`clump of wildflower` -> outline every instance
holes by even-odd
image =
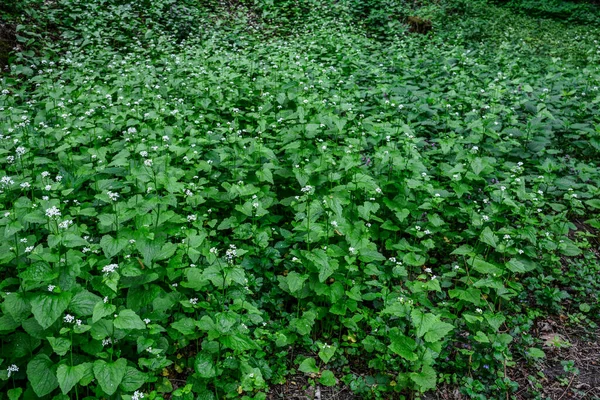
[[[117,264],[110,264],[103,267],[102,272],[106,274],[106,275],[110,273],[115,272],[119,267],[119,265]]]
[[[14,364],[8,366],[7,370],[8,372],[7,376],[9,377],[13,374],[12,373],[18,372],[19,370],[18,366]]]
[[[237,256],[237,250],[235,245],[231,244],[229,249],[226,251],[226,255],[225,256],[228,262],[232,263],[234,258]]]
[[[58,217],[61,216],[61,211],[55,206],[52,207],[46,210],[45,213],[48,218]]]
[[[110,199],[112,201],[117,201],[119,197],[120,197],[118,193],[113,192],[109,191],[107,191],[107,195]]]

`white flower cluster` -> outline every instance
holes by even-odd
[[[8,366],[7,370],[8,372],[7,376],[10,377],[12,373],[20,371],[19,370],[19,369],[15,364],[11,364],[13,365]]]
[[[102,270],[103,273],[108,274],[116,271],[119,267],[119,265],[117,264],[110,264],[105,266],[104,266]]]

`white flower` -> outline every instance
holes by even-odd
[[[49,292],[51,292],[55,289],[55,285],[48,285],[48,288],[47,288]]]
[[[71,225],[73,224],[73,221],[71,220],[66,220],[62,222],[57,226],[62,229],[66,229]]]
[[[103,300],[103,301],[105,304],[108,303],[109,299],[108,300],[108,296],[105,296]]]
[[[118,193],[113,192],[109,191],[107,191],[107,196],[111,199],[109,200],[116,201],[120,197]]]
[[[187,221],[190,222],[196,221],[197,220],[197,216],[195,215],[188,215],[187,217]]]
[[[419,225],[415,226],[415,228],[418,232],[419,231],[421,230],[421,226],[417,226]]]
[[[131,400],[139,400],[144,398],[144,394],[142,392],[136,391],[135,391],[131,398]]]
[[[27,253],[31,252],[34,248],[34,246],[28,246],[27,248],[26,246],[25,252]]]
[[[313,189],[313,187],[309,185],[308,185],[304,187],[300,190],[304,193],[308,193],[312,191]]]
[[[162,140],[165,141],[165,142],[170,140],[169,136],[165,135],[163,137],[162,135]]]
[[[6,376],[10,377],[13,372],[18,372],[19,370],[19,369],[15,364],[11,364],[13,365],[8,366],[7,371],[8,371],[8,375]]]
[[[144,158],[148,156],[148,152],[146,151],[140,151],[139,155],[140,154],[143,158],[144,156]]]
[[[501,191],[505,191],[506,189],[506,187],[505,186],[501,186],[500,189]]]
[[[431,234],[431,231],[430,230],[426,230],[423,232],[427,235]]]
[[[354,247],[350,247],[349,249],[350,253],[355,254],[356,250]]]
[[[153,163],[152,159],[147,159],[144,161],[144,165],[150,167],[154,164]]]
[[[432,272],[431,268],[426,268],[423,270],[427,273],[431,273]]]
[[[489,221],[489,216],[485,215],[482,215],[482,219],[485,221]]]
[[[152,321],[150,319],[147,318],[143,319],[143,320],[145,324],[148,324]]]
[[[335,220],[331,222],[331,225],[336,228],[338,227],[338,225],[337,220],[336,222]]]
[[[481,308],[476,308],[475,312],[476,310],[476,312],[481,314],[483,312]]]
[[[503,236],[503,239],[508,240],[511,238],[510,235],[506,234]]]
[[[106,346],[112,343],[112,342],[111,338],[106,338],[102,340],[102,346]]]
[[[76,320],[75,319],[72,315],[68,314],[66,314],[63,319],[64,321],[64,322],[68,323],[72,323]]]
[[[196,305],[198,301],[198,298],[191,298],[190,300],[189,298],[189,303],[193,305]]]
[[[453,268],[454,270],[458,270],[460,268],[459,265],[454,265]]]
[[[45,210],[45,212],[47,217],[51,218],[54,217],[61,216],[61,211],[55,206]]]
[[[217,254],[218,251],[216,247],[212,247],[213,248],[210,248],[209,252],[212,254],[218,255]]]
[[[26,153],[26,149],[24,147],[20,146],[16,148],[16,154],[19,156],[21,156],[25,154]]]
[[[30,188],[31,186],[29,182],[24,182],[20,184],[20,187],[26,189],[26,188]]]
[[[523,254],[525,252],[521,249],[519,249],[518,252],[519,254]]]
[[[116,271],[119,267],[119,265],[117,264],[110,264],[105,266],[104,266],[102,270],[103,273],[108,274]]]
[[[382,189],[378,187],[375,189],[376,193],[380,194],[382,193]]]

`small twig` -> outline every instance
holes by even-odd
[[[562,394],[557,400],[561,400],[568,391],[568,390],[570,387],[576,376],[577,375],[573,375],[565,390]]]

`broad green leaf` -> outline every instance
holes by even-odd
[[[310,252],[307,251],[303,252],[304,256],[314,265],[314,267],[319,274],[319,280],[321,283],[323,282],[336,271],[339,265],[337,260],[330,258],[322,249],[317,249]]]
[[[414,266],[420,266],[424,265],[427,259],[426,257],[416,253],[412,252],[409,253],[408,253],[403,257],[403,261],[409,265]]]
[[[259,347],[248,337],[244,335],[239,333],[235,333],[235,334],[223,336],[218,339],[225,347],[238,351],[242,351],[255,349]]]
[[[171,324],[171,327],[175,329],[184,335],[193,335],[196,331],[196,325],[195,321],[191,318],[181,318],[181,319]]]
[[[335,376],[332,371],[328,370],[324,370],[326,371],[323,371],[319,380],[320,383],[325,386],[332,387],[330,386],[335,386],[337,382]]]
[[[88,316],[93,315],[95,305],[102,300],[100,297],[86,290],[83,290],[75,295],[71,301],[69,308],[75,315],[82,316]]]
[[[31,301],[33,315],[38,323],[45,329],[49,327],[62,315],[69,305],[72,297],[72,292],[63,292],[59,294],[55,293],[41,293],[34,295]]]
[[[411,313],[411,317],[416,328],[416,333],[417,337],[423,337],[426,342],[436,342],[442,339],[449,332],[454,329],[454,325],[440,321],[439,316],[429,313],[423,313],[416,309]]]
[[[319,369],[316,365],[316,360],[313,358],[307,358],[298,367],[299,371],[306,373],[318,373]]]
[[[83,377],[87,366],[81,365],[73,366],[69,366],[65,364],[61,364],[57,370],[57,374],[58,382],[60,386],[62,393],[66,395]]]
[[[286,280],[288,285],[289,290],[292,294],[302,289],[302,287],[308,276],[302,275],[294,271],[291,272],[287,274]]]
[[[100,241],[100,245],[105,255],[109,259],[116,255],[126,247],[128,243],[127,239],[123,237],[118,238],[114,238],[109,235],[104,235]]]
[[[3,310],[9,314],[16,322],[21,322],[27,319],[31,313],[31,305],[27,302],[22,293],[18,292],[7,294],[2,305]]]
[[[492,231],[489,227],[485,227],[482,232],[480,236],[480,240],[494,248],[498,247],[498,238]]]
[[[146,325],[138,315],[134,311],[129,309],[126,309],[119,312],[118,316],[114,320],[114,327],[118,329],[146,329]]]
[[[420,373],[413,372],[409,374],[410,379],[415,383],[416,387],[420,392],[424,392],[431,389],[434,389],[436,385],[436,374],[434,369],[430,366],[424,366]]]
[[[23,391],[23,389],[21,388],[15,388],[7,391],[7,395],[9,400],[17,400],[20,398]]]
[[[530,347],[526,352],[527,355],[531,357],[536,359],[540,359],[545,357],[545,354],[541,349],[533,347]]]
[[[417,346],[415,340],[409,337],[402,334],[398,328],[393,328],[390,332],[390,337],[391,343],[389,346],[390,350],[404,358],[409,361],[413,362],[417,360],[417,354],[413,351],[415,351]]]
[[[93,365],[93,369],[94,375],[103,391],[109,396],[116,392],[117,389],[124,377],[127,370],[127,360],[123,358],[120,358],[113,362],[107,362],[103,360],[96,360]]]
[[[46,396],[56,389],[59,385],[57,378],[56,378],[54,364],[46,354],[38,354],[27,364],[27,376],[35,393],[39,397]]]
[[[106,316],[111,315],[115,312],[116,308],[114,305],[105,303],[102,301],[100,301],[95,304],[93,311],[92,322],[94,323]]]
[[[481,332],[483,331],[478,331],[473,337],[474,340],[480,343],[489,343],[489,340],[485,333]]]
[[[325,344],[319,345],[320,349],[320,350],[318,354],[319,358],[326,364],[328,363],[335,353],[336,349],[336,347],[331,345]]]
[[[469,259],[469,264],[471,264],[473,269],[480,273],[485,274],[493,274],[500,275],[502,272],[502,270],[494,265],[479,258]]]
[[[123,390],[128,392],[132,392],[138,389],[148,380],[148,375],[140,371],[133,367],[127,366],[125,374],[120,385]]]
[[[208,352],[204,351],[198,353],[195,360],[194,365],[195,370],[199,377],[206,379],[216,377],[217,373],[213,358]]]
[[[56,338],[54,337],[47,337],[47,339],[55,353],[59,355],[60,356],[64,356],[69,350],[71,346],[71,342],[69,339],[61,337]]]

